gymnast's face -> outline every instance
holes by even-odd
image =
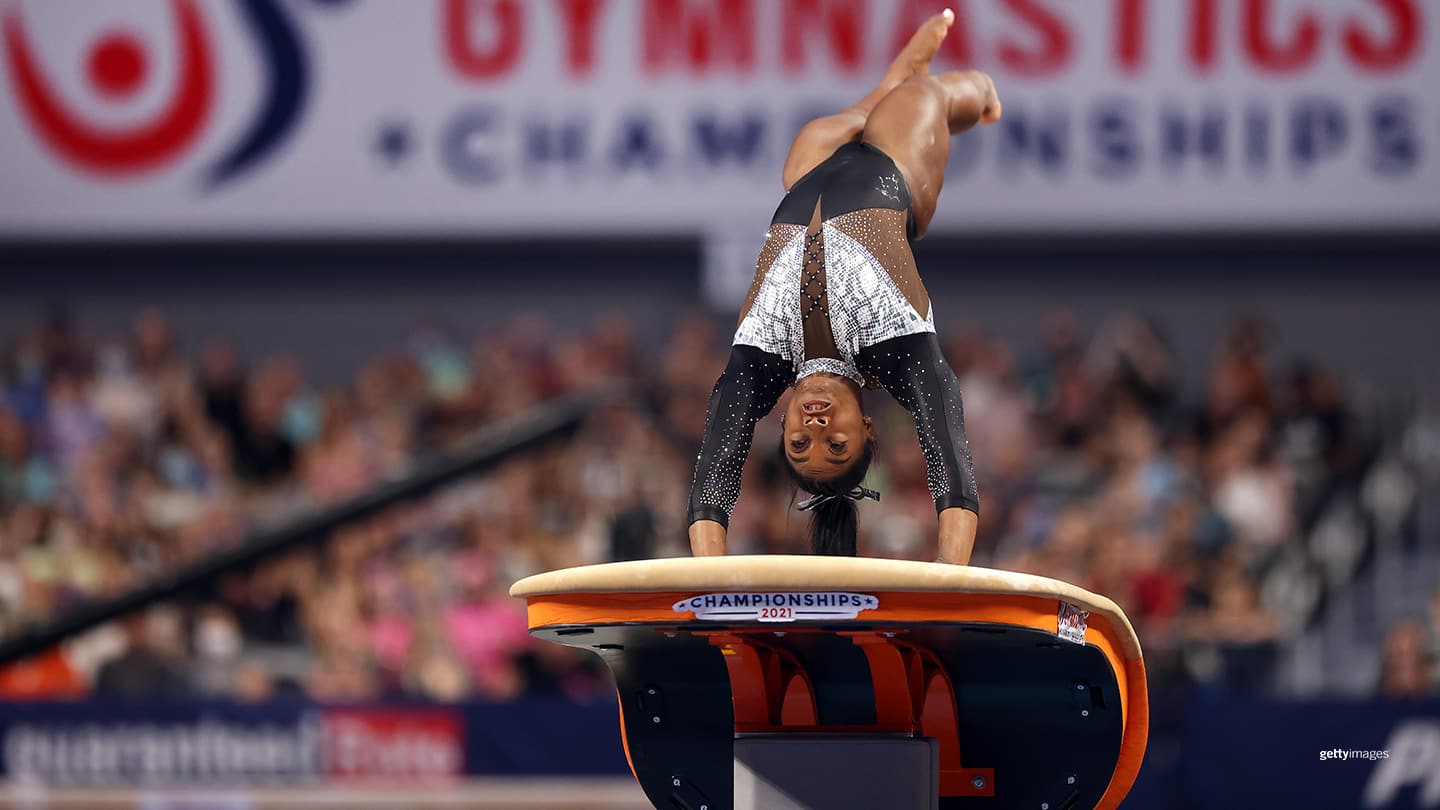
[[[805,478],[828,480],[846,471],[863,453],[867,439],[875,437],[872,421],[862,413],[859,387],[849,380],[839,376],[822,373],[808,376],[799,381],[782,415],[782,438],[784,453],[789,464]]]

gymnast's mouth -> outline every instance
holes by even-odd
[[[805,414],[815,414],[822,413],[832,407],[831,401],[814,399],[802,403],[802,408]]]

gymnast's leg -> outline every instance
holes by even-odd
[[[981,71],[952,71],[936,75],[916,75],[905,78],[878,102],[867,117],[861,139],[887,154],[899,167],[910,189],[912,208],[918,233],[923,235],[935,211],[949,154],[951,137],[976,125],[993,123],[1001,117],[1001,105],[992,79]]]
[[[1000,118],[1001,106],[992,80],[982,72],[968,71],[905,78],[877,104],[868,117],[861,140],[888,154],[904,175],[910,190],[912,212],[918,233],[923,235],[935,212],[949,154],[951,136],[981,123],[991,123]],[[939,513],[939,562],[967,564],[972,552],[977,526],[976,512],[953,506]]]
[[[947,9],[924,22],[891,64],[882,80],[868,95],[853,106],[837,114],[813,120],[800,130],[792,144],[785,163],[782,178],[786,191],[803,176],[845,144],[860,139],[872,110],[892,91],[908,78],[928,75],[930,62],[943,41],[954,19],[954,13]]]

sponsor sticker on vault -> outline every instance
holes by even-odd
[[[1078,644],[1084,644],[1087,627],[1086,621],[1089,613],[1062,600],[1059,604],[1057,633],[1063,639]]]
[[[773,592],[769,593],[716,593],[700,595],[677,601],[672,608],[679,613],[693,612],[698,620],[782,622],[855,619],[860,611],[878,609],[878,598],[873,595],[841,592]]]

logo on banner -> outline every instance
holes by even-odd
[[[346,707],[328,709],[324,712],[327,749],[325,758],[331,776],[340,779],[379,779],[422,780],[455,778],[463,774],[465,766],[464,723],[460,714],[446,708],[412,708]]]
[[[696,619],[707,621],[742,621],[783,622],[856,619],[860,611],[878,609],[878,598],[868,594],[837,592],[801,592],[797,593],[715,593],[696,596],[677,601],[672,608],[678,613],[694,613]]]
[[[177,38],[177,76],[171,96],[150,119],[120,130],[92,125],[60,99],[39,65],[18,8],[7,9],[3,21],[3,39],[11,91],[32,128],[53,152],[71,165],[94,174],[121,176],[157,169],[174,160],[195,142],[213,112],[217,81],[212,36],[194,0],[170,0]],[[292,131],[309,97],[310,75],[305,47],[297,28],[275,0],[236,0],[235,6],[248,27],[266,69],[266,80],[258,110],[239,132],[229,148],[203,171],[204,185],[213,189],[247,172],[272,155]],[[127,31],[105,32],[92,45],[86,59],[88,85],[95,95],[110,102],[122,102],[135,96],[151,76],[148,46]]]
[[[1062,600],[1059,604],[1057,634],[1064,640],[1077,644],[1084,644],[1087,625],[1088,612],[1080,609]]]

